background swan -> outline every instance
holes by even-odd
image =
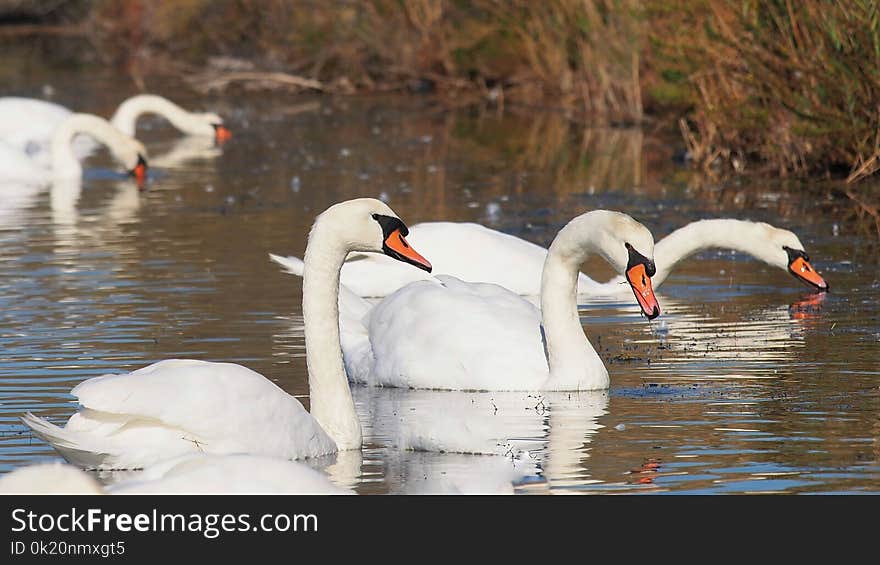
[[[538,295],[540,291],[541,271],[548,251],[544,248],[520,238],[473,223],[429,222],[412,225],[410,241],[431,258],[435,274],[448,274],[467,281],[495,283],[521,295]],[[664,282],[676,264],[705,249],[716,248],[734,250],[748,254],[770,265],[787,271],[806,284],[820,290],[827,290],[828,286],[812,266],[798,237],[792,232],[765,223],[731,219],[709,219],[690,223],[657,242],[653,254],[658,269],[652,279],[655,289]],[[342,283],[357,295],[367,297],[384,297],[411,282],[429,279],[428,275],[402,267],[382,257],[362,255],[356,255],[349,258],[342,270]],[[578,272],[578,294],[604,295],[630,292],[621,276],[602,283]]]
[[[53,134],[56,128],[72,115],[72,111],[60,105],[42,100],[18,97],[1,97],[0,102],[0,140],[11,147],[27,153],[39,164],[47,167],[50,158],[49,151]],[[144,114],[157,114],[165,118],[178,130],[189,135],[210,137],[222,143],[231,137],[231,132],[224,125],[223,119],[215,113],[191,113],[167,99],[158,95],[141,94],[129,98],[120,104],[110,121],[121,132],[131,137],[135,137],[137,120]],[[76,139],[74,147],[75,155],[81,159],[91,154],[98,147],[91,139]]]
[[[57,449],[67,460],[81,467],[100,469],[141,468],[167,458],[198,452],[222,454],[249,453],[296,459],[326,455],[338,450],[361,449],[361,430],[343,366],[337,310],[340,267],[349,251],[382,252],[429,270],[430,265],[405,242],[406,227],[388,206],[375,199],[357,199],[332,206],[315,219],[306,250],[303,290],[303,306],[311,412],[307,412],[300,402],[263,376],[241,365],[193,360],[165,360],[123,375],[107,375],[82,382],[71,391],[83,407],[61,428],[28,412],[22,419],[36,434]]]
[[[263,494],[355,494],[351,490],[337,487],[322,473],[301,463],[270,457],[241,454],[231,455],[192,454],[157,463],[133,476],[107,487],[102,486],[92,475],[74,466],[59,462],[39,464],[18,468],[0,477],[0,493],[5,494],[182,494],[186,493],[199,494],[215,493],[224,494],[256,493]]]
[[[104,119],[90,114],[72,114],[61,123],[54,131],[51,138],[50,155],[50,169],[43,167],[27,153],[9,145],[0,142],[0,182],[5,183],[11,181],[43,184],[62,179],[79,179],[82,175],[82,166],[72,147],[74,139],[77,135],[85,134],[108,148],[115,159],[135,178],[139,185],[143,183],[146,177],[146,150],[142,143],[120,131]]]
[[[578,267],[595,252],[602,256],[617,272],[624,273],[643,313],[651,319],[661,313],[651,286],[653,238],[645,227],[623,213],[598,210],[574,218],[556,235],[544,262],[539,309],[521,296],[495,284],[464,282],[452,276],[442,276],[406,285],[374,306],[347,290],[341,291],[339,324],[342,328],[342,346],[349,379],[373,385],[456,390],[595,390],[609,387],[608,373],[600,357],[585,336],[578,316],[576,295]],[[289,258],[279,261],[298,275],[303,272],[303,264]],[[470,242],[460,253],[467,254],[477,242]]]

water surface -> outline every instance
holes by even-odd
[[[154,164],[148,189],[140,193],[104,153],[88,159],[82,186],[47,189],[0,186],[0,472],[59,456],[19,424],[18,415],[29,410],[61,423],[77,409],[69,390],[87,377],[130,370],[171,356],[246,363],[307,403],[300,279],[282,273],[267,257],[267,252],[302,255],[307,232],[316,214],[335,202],[365,195],[384,199],[410,224],[431,220],[477,221],[546,246],[566,220],[589,209],[608,208],[629,213],[651,228],[657,239],[690,221],[714,216],[764,220],[796,231],[834,292],[817,296],[781,271],[735,253],[708,251],[680,265],[658,293],[664,315],[647,323],[628,300],[583,304],[582,323],[612,375],[610,391],[575,394],[464,393],[354,388],[365,437],[364,451],[312,463],[361,493],[482,492],[506,488],[515,479],[517,493],[596,493],[639,492],[728,493],[753,492],[844,493],[880,491],[880,313],[876,259],[837,204],[806,199],[796,184],[767,182],[719,185],[696,179],[674,161],[670,145],[636,130],[578,129],[554,115],[473,109],[448,111],[426,99],[340,99],[258,94],[200,97],[171,80],[147,85],[188,107],[209,109],[225,115],[236,136],[222,147],[182,138],[159,120],[146,120],[140,132]],[[82,70],[50,75],[55,101],[105,115],[136,88],[108,71]],[[411,452],[413,434],[425,426],[442,429],[455,438],[476,437],[492,456]],[[4,69],[4,94],[42,95],[49,76],[20,63]],[[607,266],[592,262],[584,269],[600,278],[611,274]]]

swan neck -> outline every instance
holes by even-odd
[[[672,271],[676,264],[701,251],[712,248],[730,249],[743,252],[760,258],[767,244],[766,240],[756,233],[751,222],[729,219],[713,219],[693,222],[675,231],[656,243],[654,253],[656,273],[652,278],[654,288],[662,284]]]
[[[577,305],[578,276],[580,265],[596,251],[593,241],[593,227],[587,219],[580,218],[572,221],[560,231],[550,247],[543,267],[541,289],[541,304],[544,336],[550,375],[550,389],[553,382],[577,382],[580,389],[594,389],[607,387],[608,381],[607,372],[598,355],[586,336],[580,321]]]
[[[304,258],[303,287],[303,311],[310,398],[310,412],[341,450],[360,449],[362,440],[361,428],[356,413],[344,366],[340,339],[338,302],[340,271],[348,250],[319,219],[310,234]]]
[[[198,127],[205,125],[197,121],[191,113],[172,102],[162,97],[154,95],[137,95],[126,100],[118,107],[111,120],[112,124],[126,135],[135,136],[137,120],[144,114],[158,114],[166,119],[179,130],[188,133],[203,133]]]
[[[73,114],[58,126],[53,135],[51,143],[52,174],[55,178],[78,177],[82,175],[82,167],[73,150],[73,142],[75,137],[80,134],[88,135],[100,143],[112,148],[120,143],[121,136],[108,122],[96,116],[81,114]]]

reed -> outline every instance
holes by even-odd
[[[665,54],[677,54],[693,91],[692,110],[682,126],[692,157],[706,166],[722,164],[741,170],[748,163],[763,165],[780,175],[833,174],[844,170],[851,182],[880,169],[880,9],[875,1],[830,2],[822,0],[679,0],[662,4],[677,6],[677,25],[667,25],[654,32]]]
[[[553,108],[574,120],[602,125],[658,123],[662,127],[680,128],[691,160],[711,173],[752,172],[794,176],[840,176],[852,182],[880,171],[880,7],[877,0],[607,0],[326,0],[131,0],[124,2],[93,0],[90,20],[104,54],[115,60],[168,58],[214,74],[212,85],[234,84],[209,64],[218,55],[246,60],[259,71],[297,75],[243,75],[263,78],[259,83],[299,89],[311,84],[330,92],[430,91],[452,104],[488,103]]]

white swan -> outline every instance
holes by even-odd
[[[73,114],[70,110],[57,104],[37,99],[17,97],[1,97],[0,102],[0,140],[12,147],[29,154],[41,165],[48,165],[48,154],[53,133],[62,122]],[[221,144],[232,136],[230,130],[224,126],[223,118],[214,113],[191,113],[162,96],[142,94],[128,98],[117,109],[109,123],[130,137],[135,137],[137,120],[144,114],[157,114],[165,118],[177,129],[188,135],[212,137]],[[77,157],[84,158],[93,152],[97,146],[89,140],[76,140],[74,148]]]
[[[58,180],[79,179],[82,175],[82,165],[73,150],[72,144],[76,136],[84,134],[107,146],[114,157],[141,186],[146,178],[147,163],[146,158],[147,153],[142,143],[120,131],[102,118],[89,114],[71,114],[54,131],[51,138],[50,158],[50,169],[44,168],[25,152],[0,142],[0,182],[21,182],[39,184],[51,183]]]
[[[246,493],[267,494],[355,494],[351,490],[337,487],[322,473],[302,463],[270,457],[241,454],[235,455],[213,455],[197,453],[162,461],[126,479],[106,487],[102,485],[91,475],[74,466],[58,462],[36,464],[18,468],[0,477],[0,494],[200,494],[205,493],[228,494]]]
[[[598,253],[620,273],[624,273],[644,314],[650,319],[661,313],[652,289],[654,242],[649,230],[627,215],[599,209],[574,218],[556,235],[544,262],[539,309],[519,295],[495,284],[464,282],[454,277],[441,275],[435,279],[411,283],[390,295],[374,307],[348,290],[340,294],[340,320],[343,352],[350,380],[373,385],[455,390],[596,390],[610,386],[606,368],[584,333],[578,316],[576,295],[578,268],[591,254]],[[296,260],[270,256],[297,274],[302,274],[304,265]],[[459,251],[467,255],[479,242],[471,241]]]
[[[240,365],[192,360],[165,360],[126,374],[97,377],[82,382],[71,391],[83,407],[61,428],[28,412],[21,419],[35,434],[55,447],[68,461],[85,468],[110,469],[142,468],[165,458],[197,452],[223,454],[246,453],[294,459],[321,456],[341,450],[360,449],[362,434],[343,366],[338,319],[339,270],[349,251],[382,252],[427,270],[431,265],[406,243],[407,228],[388,206],[375,199],[357,199],[332,206],[316,218],[307,243],[303,289],[303,307],[311,412],[307,412],[300,402],[263,376]]]
[[[541,272],[548,250],[526,240],[473,223],[429,222],[411,226],[410,242],[431,258],[435,274],[448,274],[467,281],[495,283],[521,295],[536,295],[540,294]],[[828,290],[828,285],[810,264],[800,240],[793,232],[762,223],[732,219],[709,219],[691,223],[673,232],[656,243],[654,254],[657,270],[652,279],[655,289],[664,282],[676,264],[696,253],[709,248],[731,249],[748,254],[770,265],[787,271],[803,282],[820,290]],[[431,278],[426,274],[408,269],[376,256],[354,255],[344,264],[340,281],[358,296],[381,298],[411,282]],[[579,272],[578,277],[578,293],[586,295],[605,295],[630,292],[620,276],[602,284]]]

